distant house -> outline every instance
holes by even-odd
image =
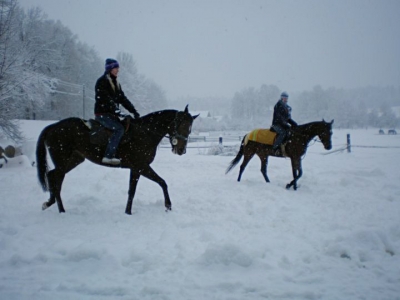
[[[223,119],[223,116],[211,116],[211,113],[208,111],[190,111],[191,116],[199,114],[199,118],[206,119],[211,119],[216,121],[219,122]]]

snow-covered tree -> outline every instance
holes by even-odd
[[[231,111],[232,122],[239,124],[239,127],[250,129],[256,127],[261,127],[266,128],[271,125],[272,115],[271,107],[276,103],[279,98],[279,89],[273,85],[262,85],[259,90],[252,87],[244,89],[240,92],[236,92],[232,100]]]

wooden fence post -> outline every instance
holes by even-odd
[[[347,134],[347,152],[350,153],[351,151],[350,135],[351,134]]]

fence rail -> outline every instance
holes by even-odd
[[[243,138],[243,136],[226,136],[220,137],[212,136],[214,137],[206,136],[189,136],[188,142],[217,142],[221,143],[224,141],[237,141],[241,142]]]
[[[351,148],[365,148],[384,149],[400,149],[400,146],[384,146],[364,145],[352,145],[351,143],[350,134],[347,134],[346,139],[346,144],[340,145],[342,147],[323,154],[324,155],[326,155],[344,151],[345,151],[346,149],[349,154],[351,152]]]
[[[198,136],[191,136],[188,140],[189,143],[196,142],[218,142],[219,147],[232,147],[232,145],[228,146],[222,144],[225,141],[233,142],[236,141],[242,142],[243,136],[228,136],[220,137]],[[364,148],[387,149],[400,149],[400,146],[386,146],[364,145],[351,145],[351,139],[350,134],[346,134],[346,144],[339,145],[339,148],[328,152],[322,153],[324,155],[332,154],[334,153],[346,151],[351,154],[351,148]],[[215,144],[205,145],[192,145],[188,144],[187,148],[212,148],[216,146]],[[161,146],[163,148],[167,148],[162,146]]]
[[[375,146],[359,145],[353,145],[350,147],[363,148],[381,148],[385,149],[388,148],[386,149],[395,148],[400,148],[400,146]]]
[[[227,145],[223,143],[225,142],[237,142],[237,145],[242,141],[243,137],[244,136],[230,136],[218,137],[212,136],[214,137],[204,136],[189,136],[188,141],[187,147],[185,148],[193,148],[204,149],[217,147],[228,148],[236,145]],[[169,138],[165,137],[164,136],[163,140],[160,145],[159,148],[169,148]],[[197,144],[195,143],[209,143],[207,144],[195,145]]]

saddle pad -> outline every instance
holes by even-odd
[[[246,135],[245,142],[246,145],[249,140],[256,142],[264,144],[273,145],[276,135],[276,133],[271,131],[268,129],[254,129],[254,130],[250,132]]]

